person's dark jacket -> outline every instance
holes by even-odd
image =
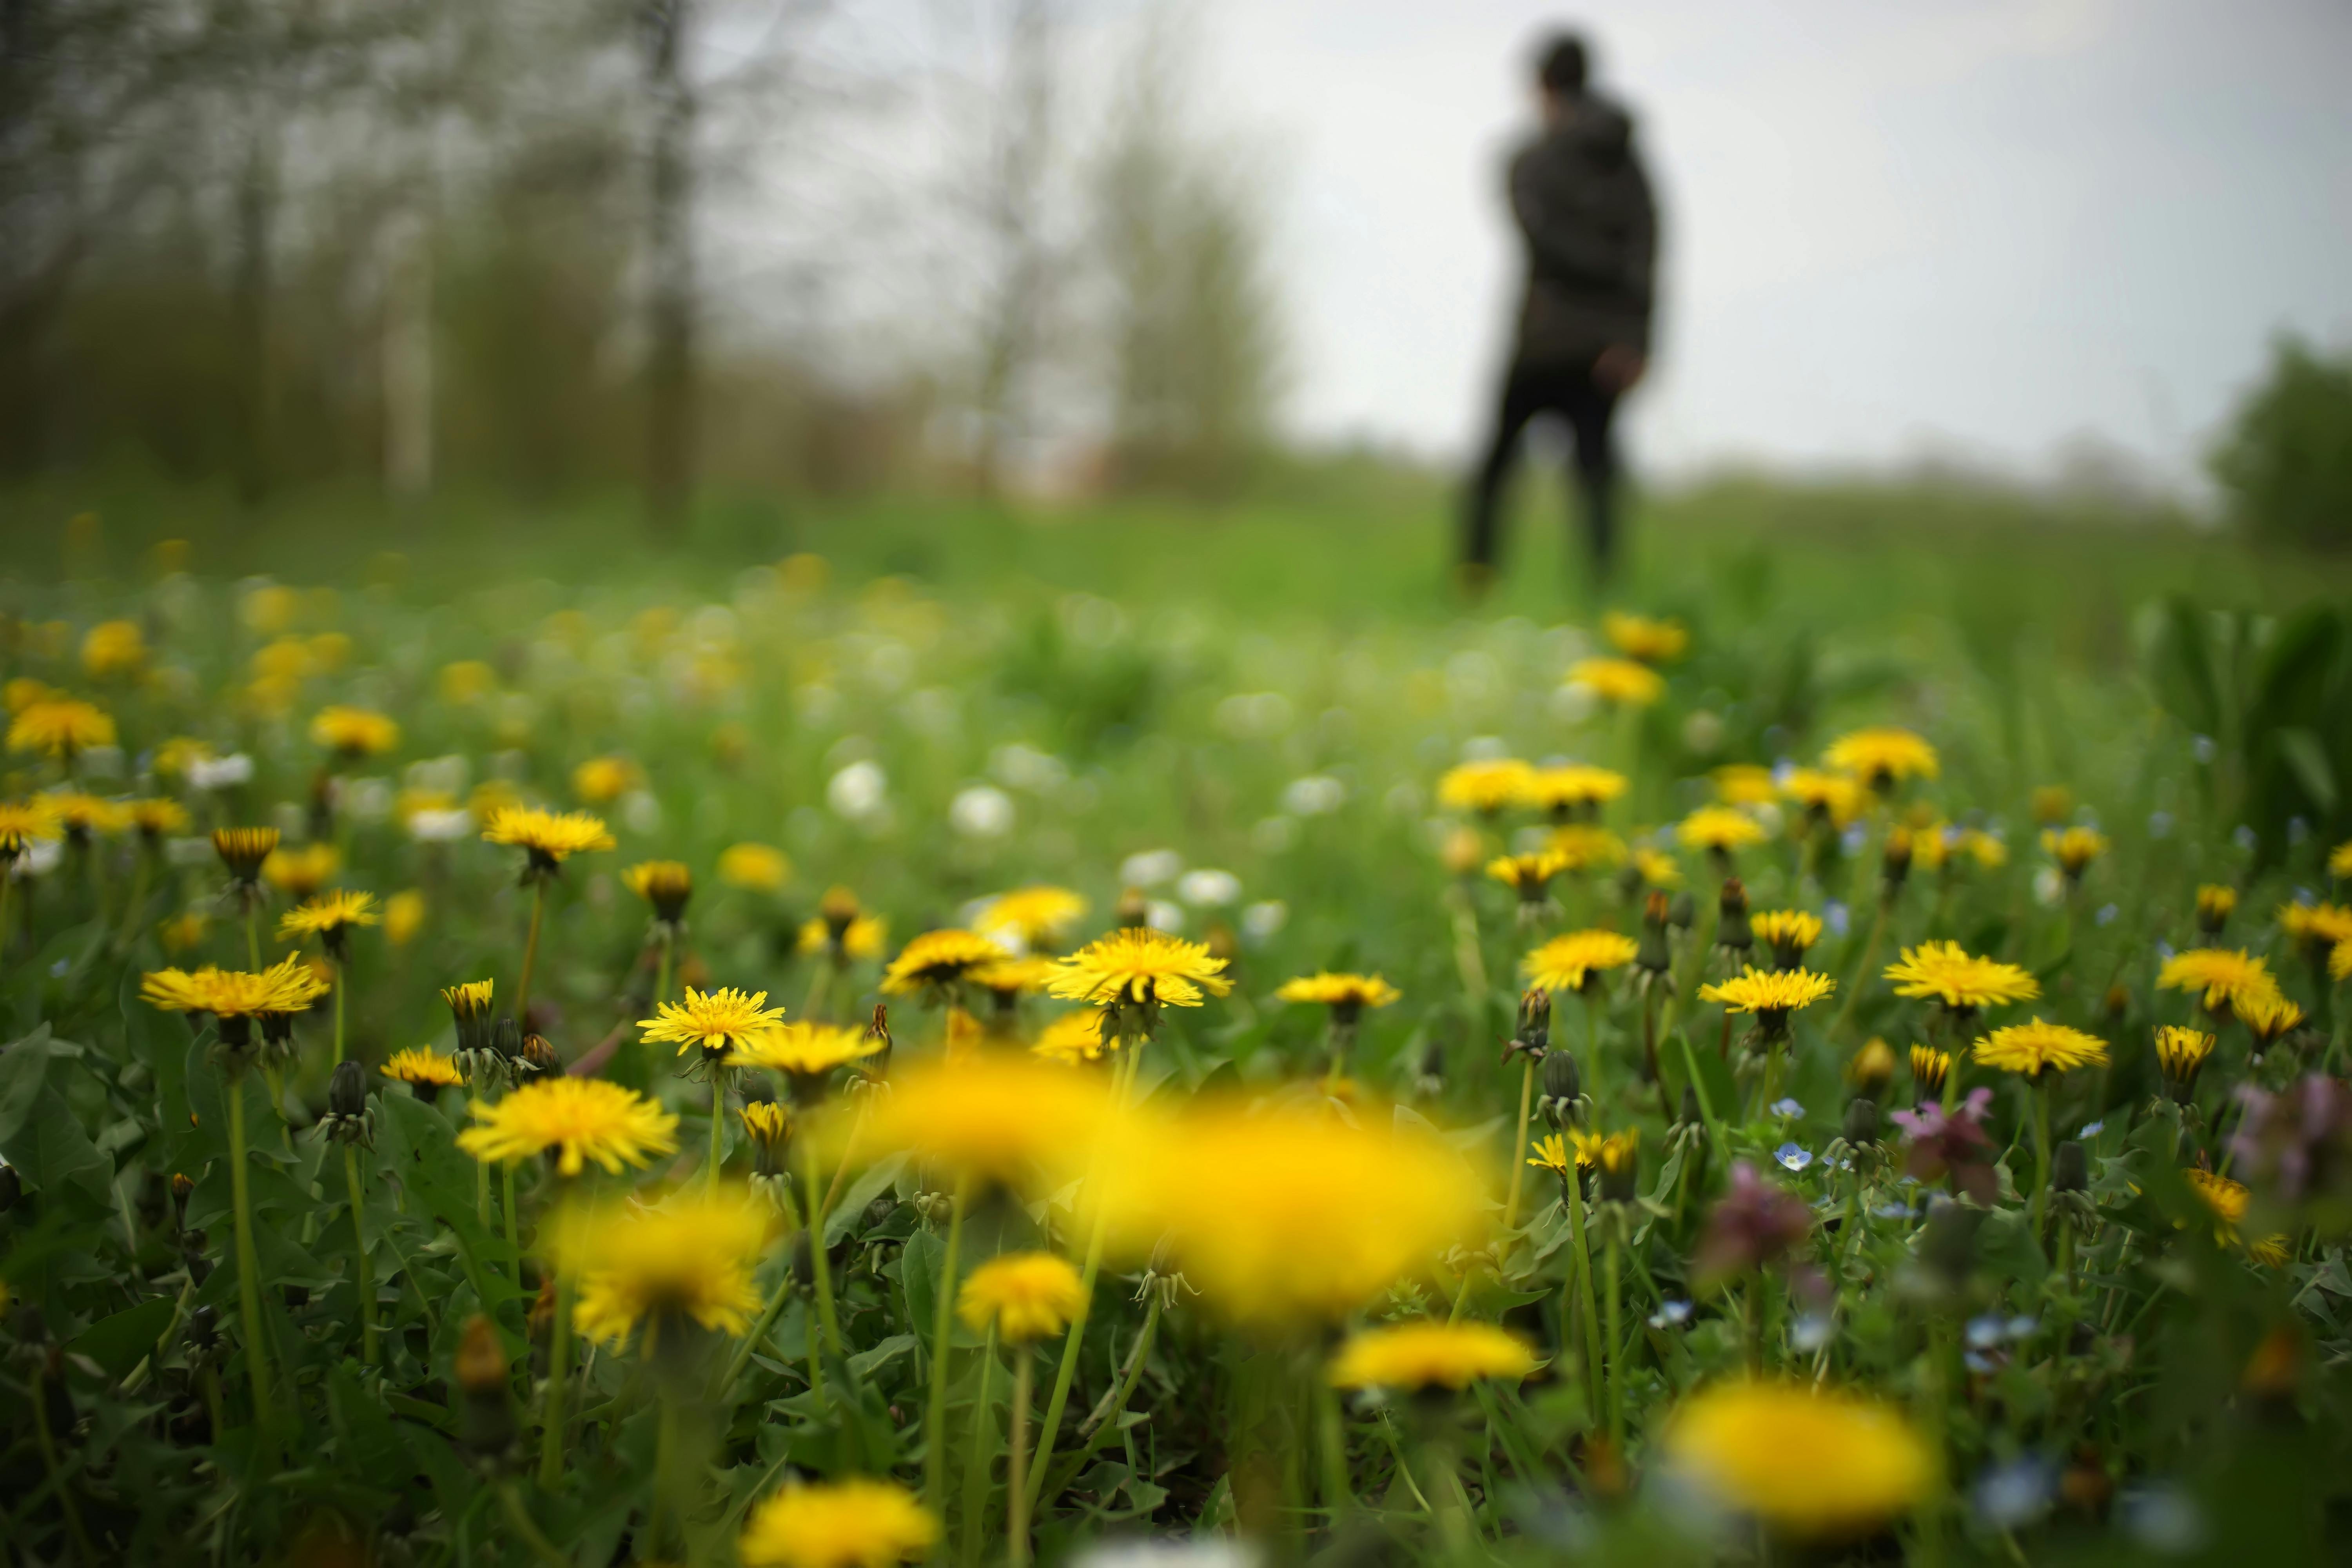
[[[1528,247],[1528,279],[1518,326],[1517,358],[1522,364],[1590,363],[1603,349],[1622,345],[1646,356],[1649,351],[1656,245],[1656,216],[1648,181],[1633,146],[1633,124],[1624,110],[1589,93],[1569,100],[1558,122],[1517,153],[1509,164],[1509,199]]]

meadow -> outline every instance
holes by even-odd
[[[684,540],[652,542],[620,505],[292,498],[256,518],[206,494],[58,483],[0,504],[9,742],[0,800],[0,1529],[24,1562],[1014,1563],[2318,1561],[2347,1540],[2352,1098],[2343,1080],[2352,957],[2352,629],[2345,568],[2167,523],[1913,491],[1727,483],[1644,501],[1630,572],[1604,596],[1570,584],[1549,492],[1524,495],[1510,577],[1484,606],[1449,597],[1436,486],[1347,468],[1230,507],[1099,503],[1018,512],[932,500],[713,501]]]

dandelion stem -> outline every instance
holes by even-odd
[[[659,952],[655,987],[652,998],[653,1006],[657,1009],[667,996],[674,959],[676,928],[669,921],[657,921],[660,934],[658,945]]]
[[[518,1023],[529,1032],[529,1008],[542,922],[547,881],[544,877],[534,878],[533,900],[524,955],[519,979],[515,1014]]]
[[[980,1370],[979,1384],[971,1419],[969,1453],[963,1476],[962,1521],[961,1559],[963,1568],[978,1568],[982,1521],[989,1490],[990,1468],[985,1444],[991,1425],[988,1400],[996,1361],[997,1330],[992,1320],[986,1333]]]
[[[2034,1075],[2044,1081],[2034,1082],[2030,1091],[2034,1100],[2036,1148],[2036,1184],[2032,1206],[2033,1234],[2036,1245],[2040,1244],[2047,1216],[2051,1174],[2050,1090],[2045,1075]]]
[[[842,1353],[844,1349],[830,1279],[830,1265],[825,1245],[825,1210],[815,1193],[815,1166],[813,1151],[808,1151],[803,1139],[803,1191],[807,1212],[806,1220],[815,1297],[825,1342],[835,1354]]]
[[[78,1504],[64,1477],[47,1413],[48,1403],[43,1380],[49,1373],[36,1371],[30,1392],[38,1445],[50,1489],[56,1495],[75,1547],[77,1556],[84,1564],[96,1564],[101,1561],[87,1533]]]
[[[709,1146],[706,1167],[708,1188],[715,1194],[720,1183],[725,1150],[724,1126],[727,1094],[724,1068],[713,1068],[710,1078],[711,1101],[709,1125]],[[814,1194],[811,1192],[807,1201],[814,1203]]]
[[[152,856],[143,847],[137,855],[131,889],[116,943],[117,952],[127,952],[136,941],[148,895]],[[5,890],[0,888],[0,932],[5,930]]]
[[[1135,1345],[1129,1353],[1118,1386],[1112,1391],[1080,1426],[1085,1439],[1077,1452],[1066,1457],[1059,1473],[1039,1493],[1040,1501],[1048,1505],[1075,1477],[1087,1460],[1116,1427],[1118,1419],[1142,1376],[1162,1310],[1160,1296],[1154,1290]],[[1048,1455],[1041,1448],[1041,1466]]]
[[[519,1218],[515,1182],[515,1165],[509,1162],[501,1163],[500,1172],[502,1220],[510,1277],[520,1290],[521,1284],[520,1259]]]
[[[248,1160],[242,1074],[233,1072],[224,1076],[227,1112],[236,1252],[238,1269],[239,1309],[257,1427],[266,1435],[272,1427],[268,1353],[263,1335],[259,1297],[259,1271],[253,1234],[247,1166]]]
[[[1026,1568],[1031,1554],[1026,1466],[1029,1414],[1033,1389],[1033,1352],[1028,1344],[1020,1344],[1014,1351],[1014,1377],[1008,1462],[1007,1501],[1010,1561],[1013,1568]]]
[[[1605,1110],[1603,1066],[1599,1030],[1599,1004],[1596,996],[1599,983],[1596,976],[1588,973],[1588,988],[1581,996],[1586,1026],[1588,1062],[1587,1079],[1596,1116]]]
[[[257,910],[254,894],[248,891],[245,900],[244,927],[248,952],[249,969],[257,973],[261,968],[256,917]]]
[[[720,1404],[726,1402],[753,1353],[765,1339],[790,1296],[793,1284],[793,1273],[788,1262],[761,1314],[736,1350],[726,1369],[718,1387],[716,1397]]]
[[[1318,1423],[1318,1447],[1321,1453],[1323,1498],[1329,1527],[1335,1533],[1352,1510],[1353,1499],[1349,1487],[1344,1433],[1338,1391],[1323,1377],[1311,1377]]]
[[[1510,1158],[1511,1175],[1502,1228],[1506,1236],[1516,1227],[1526,1168],[1526,1149],[1535,1074],[1535,1058],[1531,1053],[1524,1058],[1516,1131]]]
[[[348,966],[339,960],[331,960],[333,966],[334,1020],[332,1065],[340,1067],[345,1057],[345,990]]]
[[[552,1490],[561,1483],[566,1436],[566,1412],[571,1377],[570,1355],[572,1285],[568,1274],[559,1270],[555,1277],[554,1311],[550,1327],[550,1369],[543,1411],[544,1418],[539,1481],[543,1489]]]
[[[948,1386],[947,1366],[950,1346],[956,1273],[970,1188],[969,1176],[959,1176],[951,1197],[949,1233],[936,1285],[929,1412],[926,1433],[925,1497],[935,1516],[943,1512],[945,1498],[945,1434]]]
[[[1447,901],[1451,910],[1454,939],[1454,958],[1474,1020],[1483,1016],[1487,1006],[1489,987],[1484,961],[1475,908],[1466,890],[1458,884],[1448,890]]]
[[[1579,1173],[1571,1172],[1565,1184],[1570,1223],[1575,1268],[1580,1283],[1588,1405],[1597,1408],[1601,1402],[1602,1373],[1599,1337],[1599,1315]]]
[[[1606,1254],[1607,1288],[1606,1318],[1609,1419],[1612,1446],[1619,1454],[1624,1452],[1623,1365],[1624,1350],[1621,1328],[1622,1245],[1619,1226],[1612,1224],[1609,1228]]]
[[[361,1174],[355,1144],[345,1143],[343,1160],[350,1196],[355,1250],[355,1279],[362,1331],[362,1365],[374,1366],[377,1357],[377,1333],[373,1281],[365,1226]]]

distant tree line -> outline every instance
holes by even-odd
[[[1269,443],[1282,358],[1262,195],[1234,144],[1199,129],[1185,89],[1185,40],[1171,11],[1121,23],[1066,0],[992,0],[937,9],[934,53],[870,47],[849,11],[793,0],[0,0],[0,477],[117,464],[230,482],[256,502],[286,487],[366,478],[397,497],[480,482],[540,493],[631,484],[665,524],[710,484],[841,491],[923,479],[989,492],[1040,483],[1216,490],[1240,483]]]

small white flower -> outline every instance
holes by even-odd
[[[338,808],[355,821],[368,823],[381,822],[390,816],[394,805],[394,790],[388,779],[369,777],[339,782],[337,792]]]
[[[1125,885],[1147,889],[1157,887],[1176,878],[1183,868],[1182,857],[1173,849],[1157,849],[1132,854],[1121,862],[1118,878]]]
[[[1147,921],[1150,928],[1163,932],[1173,933],[1181,931],[1184,926],[1186,916],[1181,906],[1163,900],[1151,900],[1147,906]]]
[[[952,799],[949,814],[950,825],[958,833],[971,838],[1001,838],[1009,835],[1014,826],[1015,810],[1012,798],[1002,790],[989,784],[974,784],[961,790]]]
[[[1277,933],[1287,921],[1287,906],[1283,900],[1263,900],[1247,906],[1241,914],[1241,926],[1244,936],[1253,942],[1263,942]]]
[[[849,763],[833,775],[826,787],[826,802],[837,816],[855,821],[872,817],[885,809],[888,780],[882,767],[868,759]]]
[[[1295,779],[1284,790],[1281,805],[1284,810],[1296,816],[1310,816],[1328,814],[1339,808],[1346,797],[1346,786],[1338,779],[1325,774],[1313,774]]]
[[[221,757],[200,757],[192,759],[188,766],[188,779],[192,787],[208,792],[246,784],[253,779],[255,769],[253,759],[247,753],[238,752]]]
[[[460,808],[422,810],[412,813],[407,820],[407,827],[412,837],[420,842],[452,842],[467,837],[473,832],[473,816],[467,809]]]
[[[1211,868],[1196,868],[1183,874],[1177,882],[1177,895],[1183,902],[1197,908],[1216,908],[1233,904],[1239,900],[1242,890],[1241,880],[1231,872]]]
[[[619,815],[624,824],[631,832],[642,835],[650,835],[658,831],[662,823],[662,811],[657,798],[649,792],[640,789],[630,792],[621,802]]]
[[[1068,778],[1068,767],[1056,757],[1020,742],[1012,742],[998,746],[992,753],[989,767],[995,779],[1009,787],[1038,793],[1055,788]]]
[[[26,880],[47,876],[56,868],[62,859],[63,847],[59,840],[36,838],[26,840],[23,851],[10,867],[11,873],[17,880]]]

